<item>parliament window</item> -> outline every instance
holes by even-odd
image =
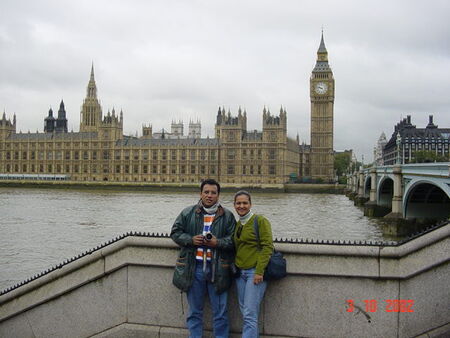
[[[138,160],[139,158],[139,152],[140,151],[136,150],[133,152],[133,156],[134,160]]]
[[[235,172],[234,167],[233,165],[229,165],[227,168],[227,174],[230,175],[234,175]]]
[[[191,150],[190,153],[190,158],[191,160],[195,160],[196,158],[196,150]]]
[[[125,165],[125,169],[124,167],[125,170],[124,170],[126,174],[129,174],[129,172],[130,174],[129,165]]]
[[[167,150],[162,150],[162,160],[167,160]]]
[[[152,158],[153,160],[157,160],[157,150],[153,150],[152,153]]]
[[[143,173],[146,174],[148,173],[148,165],[143,165]]]
[[[135,174],[139,173],[139,166],[138,165],[134,165],[133,167],[133,171]]]
[[[115,173],[120,173],[120,165],[116,165]]]
[[[196,172],[196,166],[195,165],[191,165],[190,173],[193,174],[197,173]]]
[[[154,165],[152,167],[152,173],[155,174],[157,173],[157,167],[158,166]]]
[[[176,150],[171,150],[171,160],[176,160],[177,156],[176,155]]]
[[[235,151],[232,149],[231,149],[227,151],[227,158],[228,160],[232,160],[235,159]]]
[[[186,174],[186,166],[185,165],[181,165],[180,172],[182,174]]]
[[[27,159],[27,153],[25,150],[22,154],[22,159],[25,160]]]
[[[167,172],[167,166],[166,165],[162,165],[161,172],[162,174],[166,174]]]

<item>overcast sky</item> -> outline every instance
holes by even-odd
[[[43,121],[51,106],[56,114],[61,98],[65,103],[70,130],[79,131],[80,107],[85,96],[92,61],[94,63],[96,83],[104,114],[113,107],[124,112],[124,134],[141,134],[142,123],[152,123],[154,132],[169,128],[173,119],[185,121],[185,133],[189,120],[202,120],[202,137],[214,136],[214,125],[218,107],[223,106],[236,115],[239,106],[247,110],[249,130],[262,129],[262,112],[264,105],[277,115],[281,105],[288,111],[288,134],[310,144],[310,116],[309,77],[314,66],[322,28],[336,84],[334,115],[334,146],[336,150],[353,149],[360,160],[364,153],[365,163],[372,160],[373,147],[383,130],[389,138],[396,123],[410,113],[416,127],[425,127],[430,113],[439,127],[450,127],[450,1],[384,1],[283,1],[279,0],[237,1],[190,1],[44,0],[38,1],[0,0],[0,108],[9,116],[16,112],[18,131],[43,131]]]

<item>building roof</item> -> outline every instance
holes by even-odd
[[[400,133],[401,138],[404,140],[406,138],[413,139],[428,139],[432,138],[437,139],[450,139],[450,128],[438,128],[438,126],[433,124],[433,118],[430,114],[430,119],[428,125],[424,128],[416,128],[416,126],[411,124],[411,118],[408,114],[408,117],[402,120],[394,127],[394,131],[390,139],[387,143],[385,148],[395,147],[396,145],[397,134]]]
[[[215,146],[219,145],[219,139],[201,138],[196,139],[192,138],[188,139],[147,139],[129,138],[125,138],[121,140],[118,140],[116,144],[118,146],[139,146],[152,145],[171,146],[175,145],[190,146]]]
[[[16,140],[20,141],[21,140],[31,140],[35,141],[40,140],[70,140],[93,139],[99,138],[97,132],[68,132],[66,133],[12,133],[8,139],[12,141]]]

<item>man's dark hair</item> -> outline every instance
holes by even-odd
[[[203,181],[202,182],[200,187],[200,191],[202,192],[205,185],[216,185],[217,187],[217,191],[219,195],[220,193],[220,185],[216,180],[212,179],[207,179]]]

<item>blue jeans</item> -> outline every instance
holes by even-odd
[[[243,317],[243,323],[242,338],[259,338],[258,320],[260,305],[263,298],[268,283],[264,281],[256,285],[253,282],[255,268],[250,269],[242,269],[241,272],[240,277],[236,279],[237,290],[240,309]]]
[[[229,327],[227,311],[227,302],[228,290],[220,294],[217,294],[212,283],[208,281],[203,270],[203,265],[201,262],[197,262],[195,269],[195,274],[193,283],[187,293],[187,297],[189,306],[189,311],[187,319],[187,324],[190,334],[189,338],[201,338],[203,331],[203,316],[204,300],[206,292],[208,293],[213,314],[213,324],[214,334],[216,338],[229,338]]]

